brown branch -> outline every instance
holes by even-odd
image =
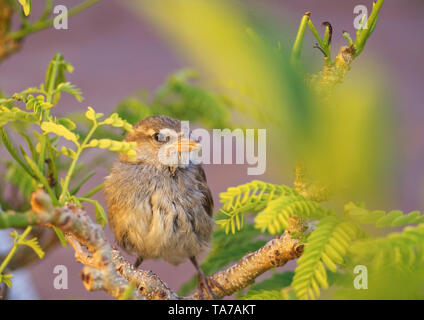
[[[121,254],[115,249],[112,253],[112,258],[115,264],[116,270],[125,278],[129,281],[135,283],[138,290],[142,294],[149,300],[173,300],[184,299],[184,297],[178,296],[175,292],[170,289],[167,284],[162,281],[157,275],[150,271],[135,269],[127,260],[123,258]]]
[[[31,196],[31,204],[40,224],[50,226],[54,225],[64,231],[68,241],[75,251],[75,259],[85,265],[81,276],[86,290],[103,290],[119,299],[128,287],[131,281],[138,290],[134,291],[132,298],[137,299],[161,300],[168,299],[201,299],[207,295],[206,291],[200,292],[203,288],[196,291],[189,297],[180,297],[164,282],[156,275],[150,271],[136,269],[115,249],[110,246],[101,227],[90,219],[83,210],[72,204],[62,207],[54,208],[48,195],[43,190],[38,190]],[[231,295],[235,292],[248,286],[260,275],[270,269],[283,266],[290,260],[298,258],[303,253],[303,245],[290,236],[290,232],[286,231],[282,236],[272,240],[255,252],[248,254],[235,264],[225,270],[216,273],[208,277],[210,286],[216,299]],[[83,247],[87,247],[88,253]]]
[[[11,38],[9,34],[13,13],[13,5],[7,1],[0,1],[0,61],[4,60],[8,56],[18,50],[19,50],[20,46],[18,41]]]
[[[31,195],[31,203],[32,209],[37,216],[39,224],[50,226],[54,225],[67,234],[68,238],[71,237],[86,247],[90,251],[92,259],[90,259],[91,265],[84,266],[81,276],[85,288],[90,291],[103,290],[116,298],[120,298],[128,287],[129,283],[115,269],[111,254],[112,248],[108,243],[101,227],[93,222],[85,213],[84,211],[72,204],[64,207],[54,208],[51,200],[47,194],[42,190],[38,190]],[[133,291],[132,299],[145,299],[138,291]],[[79,246],[75,245],[75,249],[79,250]]]
[[[95,262],[92,255],[83,249],[83,248],[79,242],[74,239],[71,235],[67,234],[68,235],[65,235],[67,241],[73,248],[75,252],[75,259],[76,261],[88,266],[95,267]]]
[[[209,277],[211,280],[211,289],[215,297],[218,298],[231,295],[235,292],[248,286],[259,276],[270,269],[283,266],[290,260],[298,258],[303,252],[303,244],[299,244],[297,240],[292,238],[287,230],[282,237],[278,237],[270,241],[264,246],[258,250],[243,257],[239,262],[227,269],[216,273]],[[199,299],[201,295],[198,291],[190,298]]]
[[[55,17],[50,18],[42,16],[37,21],[32,24],[24,24],[17,30],[11,30],[12,21],[15,4],[11,1],[0,0],[0,63],[7,58],[7,57],[21,49],[21,43],[25,37],[31,34],[51,27],[54,23]],[[68,11],[68,17],[75,15],[99,2],[99,0],[87,0],[80,3]]]

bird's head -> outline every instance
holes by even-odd
[[[131,142],[136,142],[136,155],[135,160],[130,160],[126,155],[120,155],[120,161],[150,164],[157,166],[163,166],[175,168],[189,165],[189,156],[190,152],[201,148],[200,143],[191,137],[190,132],[181,126],[181,121],[175,119],[167,116],[159,115],[157,116],[150,116],[142,120],[134,126],[134,131],[128,134],[124,141]]]

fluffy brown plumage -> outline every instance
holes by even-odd
[[[181,132],[181,121],[165,116],[152,116],[141,121],[134,127],[134,131],[126,137],[125,141],[135,141],[137,154],[135,160],[131,160],[122,154],[114,165],[111,173],[105,180],[105,191],[110,224],[118,244],[129,253],[134,253],[139,257],[138,263],[145,259],[154,259],[161,258],[173,264],[178,264],[189,258],[198,269],[195,257],[207,247],[214,225],[212,217],[213,209],[213,202],[210,190],[207,185],[205,174],[201,165],[190,163],[163,164],[159,159],[158,155],[160,148],[177,148],[180,154],[185,149],[181,147],[181,142],[185,142],[189,149],[193,147],[198,147],[198,143],[190,138],[189,134]],[[178,134],[178,139],[167,136],[172,130]]]

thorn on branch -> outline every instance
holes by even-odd
[[[329,31],[328,38],[328,45],[330,45],[332,41],[333,29],[332,24],[331,26],[330,22],[326,21],[321,24],[327,28],[328,26],[328,33]]]
[[[314,43],[316,44],[312,47],[318,49],[322,52],[322,54],[325,56],[323,57],[327,57],[327,55],[324,50],[320,47],[318,43]]]

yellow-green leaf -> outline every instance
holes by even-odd
[[[133,158],[136,154],[134,148],[137,144],[135,142],[131,142],[119,141],[108,139],[92,139],[88,145],[86,146],[89,147],[97,147],[103,149],[108,149],[111,151],[117,152],[124,153]]]
[[[108,220],[105,212],[102,206],[96,201],[94,201],[95,210],[96,214],[96,220],[103,228],[108,222]]]
[[[66,238],[62,230],[58,228],[55,226],[53,226],[53,229],[58,237],[61,243],[61,244],[63,247],[67,247],[67,243]]]
[[[56,119],[56,122],[61,125],[65,126],[67,129],[72,130],[76,129],[76,127],[75,123],[71,120],[67,118],[60,118]]]
[[[9,122],[19,121],[32,123],[37,121],[38,120],[36,116],[32,113],[28,113],[21,110],[15,107],[8,109],[8,108],[4,106],[0,106],[0,126],[2,126],[8,123]]]
[[[78,197],[77,200],[87,202],[93,204],[95,208],[96,216],[96,220],[103,228],[108,222],[107,216],[103,208],[99,203],[98,201],[91,199],[82,197]]]
[[[93,108],[89,107],[85,114],[86,118],[94,122],[97,122],[95,121],[103,116],[103,114],[101,113],[96,113]]]
[[[41,129],[46,133],[53,133],[64,138],[73,142],[77,145],[79,145],[78,138],[74,133],[69,130],[64,126],[53,122],[43,122],[41,125]]]
[[[71,149],[67,148],[63,146],[62,147],[60,151],[60,153],[71,158],[72,159],[74,159],[76,155],[75,151],[74,151]]]
[[[31,0],[18,0],[22,7],[23,7],[24,13],[27,17],[31,12]]]
[[[26,245],[32,248],[34,251],[39,257],[41,259],[44,257],[45,253],[40,246],[38,242],[37,238],[33,238],[29,240],[22,240],[22,244]]]
[[[126,121],[120,118],[118,114],[117,113],[113,113],[113,114],[106,119],[105,118],[104,124],[110,125],[114,127],[118,127],[122,128],[128,132],[132,132],[133,130],[133,126]]]
[[[12,276],[14,275],[7,274],[0,274],[0,283],[4,283],[10,288],[12,288],[12,282],[9,280],[14,277]]]
[[[65,92],[70,94],[75,97],[75,98],[78,102],[82,102],[83,99],[81,90],[74,85],[69,82],[63,82],[58,85],[56,89],[56,92]]]

